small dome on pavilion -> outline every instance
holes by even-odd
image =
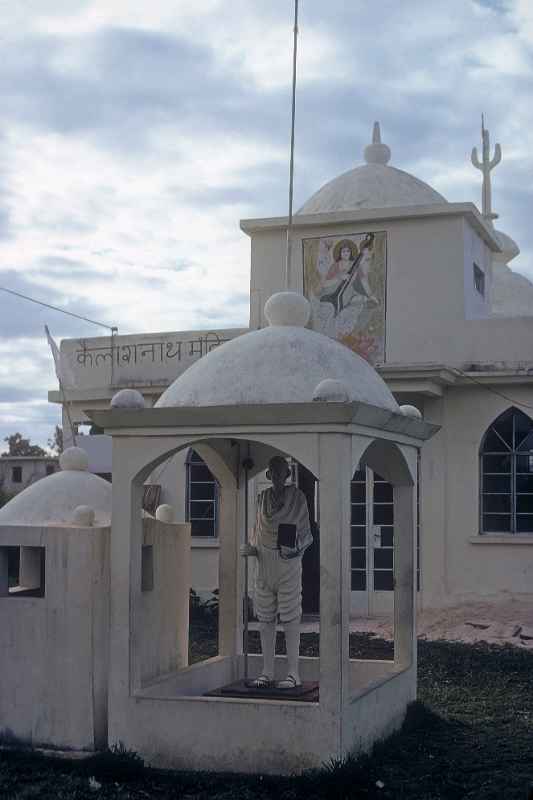
[[[398,207],[403,206],[442,204],[447,202],[445,198],[426,183],[406,172],[388,165],[391,155],[389,147],[381,142],[379,122],[374,122],[373,141],[364,150],[365,164],[348,171],[328,182],[307,200],[297,213],[308,214],[376,208]]]
[[[265,305],[265,314],[270,324],[265,328],[242,335],[218,347],[196,362],[177,378],[159,399],[155,407],[201,406],[304,403],[313,401],[317,385],[326,380],[341,381],[346,388],[346,402],[360,401],[399,413],[399,407],[386,384],[370,364],[351,350],[333,339],[304,327],[309,318],[310,310],[308,301],[301,295],[289,291],[272,295]]]
[[[73,447],[65,450],[60,459],[61,471],[36,481],[14,497],[0,509],[0,525],[38,525],[75,524],[75,511],[82,506],[88,506],[95,511],[94,525],[108,525],[111,519],[112,499],[112,488],[110,483],[88,471],[88,460],[84,449]]]

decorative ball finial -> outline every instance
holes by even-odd
[[[350,402],[350,392],[349,388],[344,381],[333,379],[324,379],[316,386],[313,392],[313,401],[332,402],[340,402],[345,403]]]
[[[386,165],[389,161],[391,157],[391,151],[389,147],[381,142],[380,123],[376,120],[373,127],[372,143],[366,146],[364,152],[364,158],[367,164],[377,164]]]
[[[141,409],[145,408],[145,403],[143,395],[138,391],[134,389],[124,389],[117,392],[111,399],[111,408],[132,409]]]
[[[166,523],[173,523],[175,519],[175,514],[173,506],[169,504],[162,504],[157,507],[155,514],[156,520]]]
[[[86,505],[80,505],[75,508],[73,514],[73,521],[75,525],[83,527],[91,527],[94,525],[95,517],[95,510]]]
[[[310,302],[303,296],[295,292],[280,292],[271,296],[265,304],[264,311],[265,316],[270,326],[284,326],[305,327],[309,320],[311,312]]]
[[[421,419],[423,418],[422,414],[418,408],[413,405],[407,404],[400,406],[400,412],[404,415],[416,419]]]
[[[78,447],[69,447],[59,456],[59,462],[61,470],[66,471],[87,471],[89,467],[89,460],[86,451]]]

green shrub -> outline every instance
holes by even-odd
[[[192,588],[190,591],[190,622],[199,625],[210,628],[216,628],[218,625],[219,601],[219,594],[218,589],[214,590],[211,597],[206,600],[202,600]]]
[[[8,493],[0,487],[0,508],[3,506],[12,499],[13,495]]]

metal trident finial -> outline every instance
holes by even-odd
[[[482,113],[481,125],[482,139],[482,161],[480,162],[478,155],[477,147],[472,148],[471,159],[473,166],[481,171],[483,175],[482,200],[482,213],[485,218],[490,221],[498,218],[498,214],[492,212],[491,187],[490,172],[500,163],[502,155],[500,144],[496,143],[493,159],[490,158],[490,139],[489,132],[484,125],[484,117]]]

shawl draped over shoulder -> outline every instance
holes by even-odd
[[[303,555],[304,551],[313,543],[313,537],[311,531],[307,502],[304,493],[294,485],[285,486],[284,500],[281,507],[274,507],[272,488],[268,488],[261,493],[258,498],[256,524],[251,539],[251,543],[259,547],[265,547],[269,549],[277,549],[278,543],[278,528],[281,523],[296,525],[296,549],[283,557],[292,558]]]

